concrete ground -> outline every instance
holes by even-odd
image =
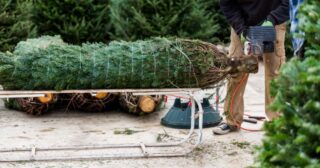
[[[27,147],[34,145],[38,147],[50,147],[70,145],[99,145],[111,143],[113,144],[118,143],[156,142],[160,140],[166,141],[170,140],[175,141],[186,135],[187,130],[181,130],[166,128],[160,125],[160,119],[166,114],[172,103],[173,97],[164,110],[150,115],[137,117],[117,111],[95,114],[76,112],[55,111],[47,115],[40,117],[32,117],[20,112],[6,109],[1,101],[0,110],[0,149]],[[0,168],[8,168],[19,167],[32,168],[51,168],[55,167],[72,168],[107,167],[136,168],[160,168],[169,167],[173,168],[178,167],[190,168],[207,167],[209,168],[220,167],[228,168],[235,167],[239,168],[251,166],[255,158],[253,152],[255,146],[260,144],[263,136],[263,132],[250,132],[242,130],[238,132],[222,136],[213,136],[211,127],[204,130],[204,139],[203,144],[188,156],[184,157],[170,158],[137,159],[105,160],[71,161],[35,162],[20,162],[0,163]],[[251,75],[245,94],[245,110],[247,114],[258,115],[264,116],[264,84],[263,67],[261,64],[259,74]],[[247,123],[242,125],[247,128],[258,129],[262,127],[262,121],[255,125]],[[136,131],[131,135],[127,135],[120,133],[126,129]],[[162,136],[166,133],[169,136]]]

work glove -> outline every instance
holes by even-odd
[[[246,40],[247,42],[247,40],[244,34],[242,32],[240,36],[241,42],[242,43],[244,43]]]
[[[242,44],[243,43],[248,40],[247,33],[247,31],[245,30],[240,34],[240,39]]]
[[[272,26],[273,27],[274,26],[272,22],[267,20],[263,22],[262,26],[267,26],[265,27],[270,26],[271,27]]]

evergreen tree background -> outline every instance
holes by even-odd
[[[35,32],[32,28],[32,23],[30,20],[30,10],[32,7],[31,0],[0,0],[0,51],[12,51],[17,43],[22,40],[24,40],[29,37],[35,36]]]
[[[37,29],[39,35],[61,35],[64,41],[75,44],[80,44],[83,42],[93,42],[97,41],[102,42],[108,42],[109,40],[110,21],[109,20],[109,11],[108,4],[109,0],[45,0],[35,0],[33,6],[34,6],[32,14],[33,15],[32,19]]]
[[[147,38],[155,36],[175,36],[193,39],[199,39],[212,42],[216,42],[215,35],[221,33],[220,26],[216,23],[214,18],[211,18],[213,14],[208,12],[204,7],[204,5],[198,0],[174,0],[176,1],[168,0],[110,0],[110,17],[112,25],[114,29],[114,33],[112,34],[112,38],[117,40],[120,39],[130,41]]]
[[[229,30],[225,28],[227,24],[223,15],[219,10],[219,0],[213,0],[208,1],[202,0],[179,0],[175,1],[167,0],[77,0],[52,0],[48,1],[38,0],[0,0],[0,51],[12,51],[17,43],[24,40],[29,37],[38,37],[44,35],[61,35],[64,41],[74,44],[80,44],[84,42],[102,42],[107,43],[113,40],[133,40],[149,38],[155,36],[175,36],[193,39],[199,39],[215,43],[220,42],[228,42],[229,34]]]
[[[293,36],[292,32],[291,34],[290,31],[290,24],[288,24],[287,27],[287,31],[285,39],[285,47],[286,57],[287,59],[291,59],[294,55],[294,51],[292,42]]]
[[[211,38],[213,38],[209,40],[212,42],[220,42],[229,43],[230,35],[230,27],[228,23],[227,22],[226,17],[225,17],[220,9],[220,6],[219,1],[221,0],[197,0],[205,11],[206,11],[209,16],[209,20],[210,18],[212,20],[214,24],[216,29],[215,33],[211,35]]]

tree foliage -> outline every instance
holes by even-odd
[[[108,5],[109,0],[41,0],[35,0],[33,4],[32,20],[37,28],[38,35],[61,35],[64,41],[75,44],[80,44],[83,42],[108,42],[109,40],[110,23],[109,18],[109,9]]]
[[[272,84],[271,94],[276,97],[271,109],[282,113],[281,117],[265,125],[266,137],[263,141],[263,145],[259,150],[258,167],[302,167],[315,168],[320,167],[320,121],[320,96],[319,92],[320,88],[320,40],[319,35],[320,27],[318,23],[320,22],[320,2],[316,1],[306,0],[301,8],[300,13],[301,24],[300,28],[305,34],[305,38],[308,44],[305,56],[308,57],[304,60],[293,59],[282,68],[281,74]]]
[[[208,41],[213,42],[229,42],[230,32],[229,24],[227,22],[226,18],[220,9],[220,3],[219,5],[220,0],[197,0],[208,15],[210,20],[212,20],[215,27],[214,27],[216,31],[209,37],[212,38]]]
[[[202,2],[198,0],[155,0],[111,0],[110,8],[111,12],[110,17],[114,30],[113,39],[121,39],[131,41],[148,38],[156,36],[174,36],[182,38],[199,39],[207,41],[214,40],[215,35],[221,33],[220,25],[216,23],[213,15],[207,11]]]
[[[46,47],[38,46],[39,42],[45,40],[41,38],[32,40],[18,44],[17,50],[11,55],[0,53],[0,84],[6,89],[20,89],[33,90],[54,89],[58,90],[65,89],[92,89],[115,88],[182,88],[207,87],[218,82],[225,78],[228,74],[240,71],[249,72],[255,72],[257,68],[257,60],[253,57],[248,57],[230,60],[225,54],[220,52],[214,45],[196,40],[173,39],[161,38],[154,38],[150,40],[131,42],[117,41],[113,42],[108,45],[101,43],[84,43],[82,46],[65,44],[55,39],[51,40],[44,36],[48,41]],[[36,49],[26,50],[25,49],[34,45]],[[23,45],[28,45],[28,47],[23,47]]]
[[[0,14],[0,34],[2,51],[8,50],[12,50],[17,42],[24,40],[28,37],[47,35],[61,35],[64,41],[74,44],[80,44],[84,42],[108,42],[111,40],[126,40],[131,41],[148,38],[156,36],[174,36],[182,38],[194,39],[198,39],[211,42],[226,42],[229,36],[228,24],[219,9],[219,0],[213,0],[209,1],[201,0],[178,0],[176,1],[166,0],[80,0],[52,0],[48,1],[38,0],[0,0]],[[109,6],[109,1],[111,1],[111,6]],[[109,38],[111,33],[112,39]]]
[[[302,62],[296,59],[289,62],[282,70],[281,76],[272,83],[272,94],[277,98],[271,107],[273,110],[282,112],[282,116],[272,122],[265,125],[266,137],[263,142],[263,146],[260,150],[259,160],[261,161],[261,167],[320,167],[319,157],[320,159],[320,143],[319,139],[320,135],[320,96],[319,92],[320,88],[320,61],[311,57]]]
[[[29,19],[30,15],[31,4],[31,0],[0,0],[0,51],[12,51],[17,43],[22,40],[24,40],[29,37],[32,37],[35,33],[32,28],[32,23]]]
[[[320,2],[318,1],[306,0],[304,5],[301,7],[299,16],[301,23],[298,27],[304,32],[305,32],[304,36],[303,36],[307,42],[307,44],[306,55],[313,56],[319,58],[320,56],[320,33],[319,35],[320,29]]]

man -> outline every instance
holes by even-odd
[[[246,37],[247,27],[260,25],[267,26],[274,26],[276,31],[275,52],[264,54],[265,76],[265,110],[267,117],[271,120],[277,117],[279,114],[268,109],[268,105],[272,102],[273,98],[269,95],[270,89],[269,82],[278,75],[280,67],[285,63],[285,50],[284,45],[286,29],[285,21],[289,20],[289,0],[220,0],[221,9],[226,17],[228,22],[231,26],[231,42],[229,50],[229,57],[238,57],[244,55],[242,39]],[[231,77],[228,82],[228,91],[225,104],[224,105],[224,111],[226,115],[226,123],[223,123],[213,129],[214,133],[219,135],[226,134],[232,131],[240,130],[243,119],[244,111],[244,103],[243,96],[248,77],[248,74],[239,74]]]

